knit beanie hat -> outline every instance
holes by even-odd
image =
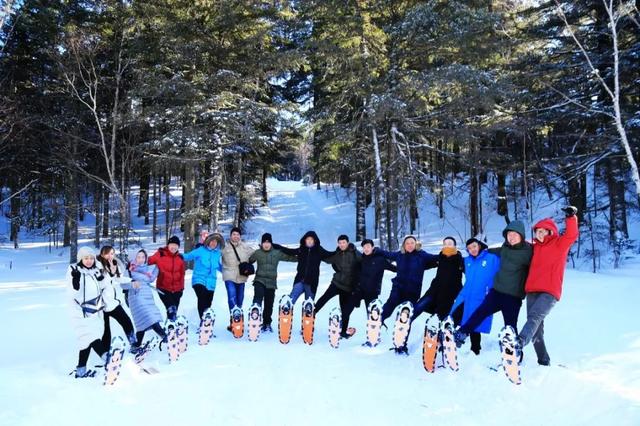
[[[179,237],[178,237],[174,235],[169,238],[167,245],[170,244],[178,244],[176,245],[180,246],[180,241]]]
[[[91,257],[95,258],[96,256],[95,252],[93,248],[89,246],[83,246],[78,249],[77,254],[77,261],[79,262],[85,257],[91,256]]]

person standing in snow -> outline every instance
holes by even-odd
[[[324,294],[320,297],[315,305],[315,313],[319,312],[326,303],[334,297],[338,295],[341,312],[346,311],[348,303],[356,286],[356,282],[358,278],[358,273],[360,269],[361,255],[346,235],[339,235],[337,242],[338,246],[333,254],[322,261],[332,265],[334,272],[331,282]],[[354,333],[348,334],[348,322],[342,321],[341,338],[349,338]]]
[[[436,275],[427,291],[417,302],[414,306],[412,321],[424,312],[432,314],[436,314],[441,321],[447,317],[450,311],[456,297],[462,288],[462,277],[464,269],[464,262],[461,253],[457,250],[455,238],[449,236],[444,238],[443,243],[443,247],[438,256],[438,265]]]
[[[391,252],[376,248],[374,252],[396,263],[397,271],[397,275],[392,281],[393,284],[390,295],[383,307],[383,311],[381,319],[384,326],[384,321],[390,317],[396,307],[403,302],[409,301],[415,304],[420,296],[424,274],[424,271],[438,266],[438,256],[433,255],[426,252],[421,249],[421,244],[414,235],[405,236],[400,250],[395,252]]]
[[[230,313],[234,306],[242,308],[244,297],[245,283],[249,277],[240,272],[240,264],[248,262],[255,249],[252,248],[241,239],[241,230],[237,227],[233,227],[230,233],[230,237],[222,251],[222,258],[223,278],[227,292],[227,299]],[[228,329],[230,332],[231,328],[229,325]]]
[[[262,332],[272,332],[273,330],[271,326],[275,296],[275,292],[277,288],[277,269],[280,261],[296,262],[298,258],[286,254],[282,251],[274,248],[271,234],[266,233],[261,236],[261,241],[260,248],[253,253],[249,258],[249,262],[253,263],[257,263],[256,274],[253,281],[254,291],[253,303],[262,306],[264,300]]]
[[[103,345],[104,320],[103,316],[104,302],[102,298],[102,294],[109,279],[96,264],[96,257],[92,248],[84,246],[77,251],[77,263],[69,266],[66,275],[67,289],[71,321],[80,347],[75,375],[76,378],[95,377],[95,371],[87,370],[86,365],[92,349],[106,362],[106,357],[109,346]]]
[[[500,259],[497,255],[490,253],[486,244],[474,237],[466,241],[468,255],[464,260],[465,281],[464,286],[457,296],[450,312],[456,326],[468,320],[473,313],[481,304],[493,286],[494,277],[500,267]],[[490,334],[492,322],[492,315],[488,315],[470,334],[471,351],[478,355],[481,349],[481,333]]]
[[[157,265],[159,272],[157,282],[157,288],[163,293],[159,293],[160,298],[164,305],[167,311],[167,317],[172,320],[176,319],[178,308],[184,289],[185,263],[181,255],[178,251],[180,246],[180,239],[176,236],[169,237],[169,239],[166,247],[159,248],[148,260],[149,265]]]
[[[299,247],[294,249],[281,246],[276,244],[274,248],[281,250],[286,254],[290,256],[296,256],[298,260],[297,269],[297,273],[294,279],[293,287],[290,295],[293,305],[304,292],[306,298],[315,299],[319,280],[320,268],[320,262],[335,253],[326,250],[321,246],[319,238],[315,231],[308,231],[301,237]]]
[[[544,320],[561,297],[564,272],[568,255],[570,248],[579,236],[578,223],[576,215],[578,209],[571,206],[564,208],[565,216],[565,233],[560,235],[556,224],[552,218],[543,219],[533,226],[535,238],[533,244],[533,256],[525,286],[527,306],[527,320],[518,337],[518,341],[521,349],[532,341],[537,357],[538,364],[545,366],[550,365],[550,358],[544,340]]]
[[[532,257],[532,245],[525,240],[525,227],[521,221],[516,220],[509,223],[503,231],[505,241],[501,247],[489,250],[492,254],[497,254],[500,258],[500,267],[494,278],[493,288],[488,293],[484,300],[467,320],[462,322],[461,326],[456,331],[456,339],[458,346],[463,345],[467,335],[475,330],[489,316],[500,311],[503,315],[505,326],[510,326],[517,331],[517,319],[525,294],[524,287]]]
[[[113,318],[120,324],[131,346],[135,346],[137,342],[132,322],[129,316],[122,306],[122,298],[120,288],[121,283],[131,282],[128,272],[124,266],[115,256],[115,251],[113,247],[109,246],[103,246],[97,259],[102,269],[102,271],[108,279],[103,292],[103,298],[105,303],[104,314],[104,325],[103,344],[108,348],[111,343],[111,338],[110,319]]]
[[[166,333],[161,325],[162,315],[155,302],[153,293],[154,289],[152,283],[157,279],[158,273],[156,266],[147,264],[148,257],[146,251],[142,249],[137,253],[134,261],[130,264],[129,269],[132,279],[131,283],[123,283],[122,287],[129,290],[129,294],[130,308],[137,331],[136,336],[136,345],[131,348],[133,352],[142,345],[143,339],[146,331],[152,329],[165,343],[167,339]]]
[[[358,276],[354,283],[354,289],[346,305],[342,310],[342,319],[343,331],[348,331],[350,316],[354,309],[360,305],[361,301],[364,301],[365,309],[380,295],[384,271],[388,270],[393,272],[397,271],[396,267],[385,258],[383,256],[374,254],[375,243],[370,239],[364,239],[361,244],[363,251],[359,267]]]
[[[216,272],[222,272],[222,254],[221,250],[224,246],[224,238],[218,233],[208,235],[201,246],[182,256],[185,261],[195,261],[192,277],[192,286],[197,298],[197,305],[200,321],[205,311],[211,307],[214,294],[216,288],[217,280]]]

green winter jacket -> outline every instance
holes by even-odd
[[[337,248],[334,254],[324,260],[324,262],[331,264],[335,272],[334,273],[332,279],[331,284],[335,285],[338,289],[350,292],[354,289],[359,271],[359,266],[361,259],[361,254],[356,249],[354,245],[350,243],[347,249],[344,252]]]
[[[500,256],[500,267],[494,278],[494,283],[493,287],[496,291],[523,299],[525,298],[525,292],[524,288],[533,254],[532,245],[525,240],[525,229],[524,224],[520,221],[511,221],[502,232],[506,242],[499,248],[493,248],[489,251]],[[507,231],[514,231],[521,235],[522,240],[518,245],[511,246],[506,239]]]
[[[277,289],[277,269],[279,261],[284,261],[297,262],[297,256],[290,256],[279,250],[273,248],[268,251],[266,251],[261,248],[253,252],[249,259],[251,263],[257,262],[257,268],[253,283],[262,283],[266,288]]]

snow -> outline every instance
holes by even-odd
[[[640,326],[635,312],[640,289],[637,283],[640,260],[627,261],[623,269],[598,273],[567,269],[563,297],[546,320],[546,338],[553,365],[548,368],[538,366],[532,347],[526,347],[522,386],[514,386],[499,372],[487,369],[500,361],[496,337],[503,319],[496,317],[491,335],[483,335],[481,356],[472,355],[467,344],[459,354],[460,371],[456,373],[442,368],[429,375],[421,364],[421,341],[426,315],[417,319],[410,337],[408,358],[390,353],[391,333],[383,333],[382,345],[372,349],[363,347],[365,314],[362,307],[353,312],[351,325],[359,329],[354,338],[340,342],[339,350],[329,347],[327,331],[329,312],[338,304],[335,298],[317,315],[314,345],[304,345],[298,332],[300,300],[296,306],[293,340],[286,346],[279,343],[277,333],[262,335],[257,343],[234,339],[225,329],[227,314],[226,293],[219,279],[213,306],[217,314],[214,338],[207,347],[198,347],[192,326],[189,348],[177,364],[168,365],[166,352],[152,354],[148,363],[161,371],[156,375],[141,374],[129,358],[115,387],[104,388],[99,379],[76,380],[67,375],[76,365],[77,350],[67,311],[63,277],[69,253],[34,240],[13,251],[8,242],[0,244],[0,320],[5,343],[0,354],[0,417],[2,425],[87,424],[95,423],[173,425],[180,424],[271,425],[414,424],[557,424],[572,425],[599,424],[640,425]],[[327,187],[320,191],[297,182],[281,182],[272,179],[268,181],[270,201],[247,225],[247,239],[255,245],[263,232],[272,232],[274,241],[294,246],[305,231],[316,229],[326,249],[332,249],[339,234],[355,235],[354,207],[343,192]],[[436,220],[433,206],[421,218],[420,231],[428,251],[435,252],[442,237],[466,226],[461,219],[450,224]],[[195,324],[197,312],[189,275],[179,311]],[[296,264],[281,263],[276,299],[290,291]],[[488,220],[487,231],[491,243],[499,243],[501,220]],[[318,297],[327,288],[332,270],[323,264]],[[382,300],[388,295],[393,274],[386,272]],[[249,308],[254,291],[249,283],[246,288],[244,307]],[[149,232],[140,233],[145,247],[153,251],[157,245],[149,243]],[[435,273],[429,270],[425,277],[423,291]],[[119,325],[112,323],[113,334],[122,333]],[[88,217],[86,236],[90,235],[91,221]],[[99,362],[94,353],[88,365]],[[526,320],[524,307],[518,324]]]

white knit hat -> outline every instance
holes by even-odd
[[[94,258],[96,257],[95,252],[93,248],[89,246],[83,246],[78,249],[77,256],[77,261],[80,262],[84,257],[89,256],[93,257]]]

